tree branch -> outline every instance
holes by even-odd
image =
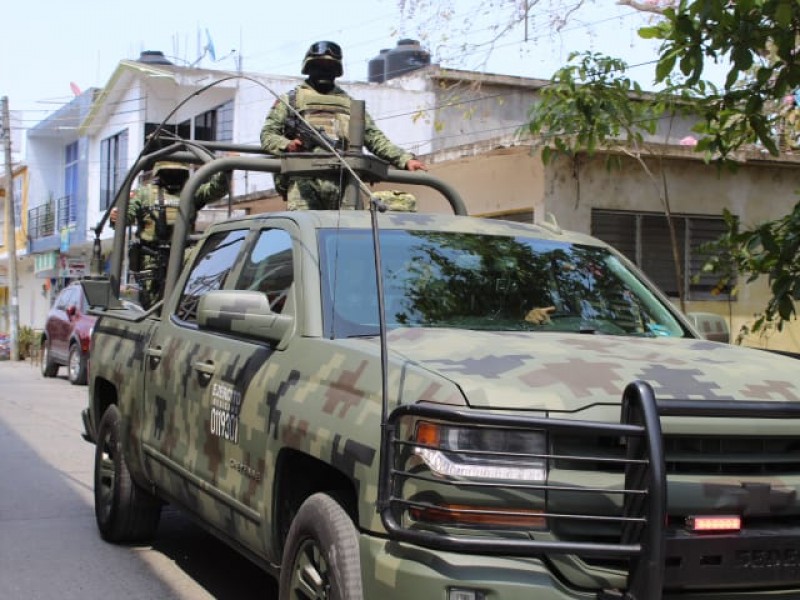
[[[661,2],[651,3],[651,2],[635,0],[617,0],[617,5],[627,6],[635,10],[642,12],[648,12],[656,14],[663,14],[664,10],[664,7]]]

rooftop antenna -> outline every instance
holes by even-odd
[[[191,63],[190,67],[195,67],[206,55],[210,56],[212,61],[216,61],[216,54],[214,45],[208,29],[206,27],[205,31],[206,37],[206,44],[202,47],[202,52],[198,58],[192,63]],[[200,43],[199,40],[200,35],[198,30],[198,47]]]

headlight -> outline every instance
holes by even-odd
[[[546,451],[546,435],[540,431],[456,426],[423,421],[416,424],[415,441],[419,445],[414,451],[434,473],[448,478],[538,482],[544,482],[547,476]]]

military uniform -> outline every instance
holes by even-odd
[[[280,101],[276,102],[266,119],[260,135],[261,145],[266,152],[276,155],[283,153],[297,132],[291,130],[292,114],[288,106],[293,106],[316,130],[320,129],[341,148],[346,148],[348,144],[350,109],[351,97],[337,85],[330,93],[319,93],[307,82],[296,87],[291,98],[288,94],[281,97]],[[331,177],[293,177],[289,179],[276,175],[276,188],[287,200],[289,209],[338,209],[341,194],[340,179]],[[365,118],[364,144],[371,153],[400,169],[405,168],[406,164],[414,155],[393,144],[375,124],[372,118],[367,114]],[[324,146],[318,146],[314,152],[329,152]]]
[[[180,199],[179,195],[169,192],[162,184],[152,181],[137,188],[128,204],[128,223],[136,225],[136,234],[140,243],[140,257],[138,269],[132,269],[141,274],[138,278],[140,286],[139,301],[143,308],[147,309],[160,299],[162,294],[163,274],[157,271],[166,267],[173,226],[178,216]],[[196,212],[208,204],[225,196],[229,191],[228,177],[223,173],[219,173],[198,188],[194,198],[194,207]],[[157,164],[154,176],[159,177],[158,172],[171,169],[177,170],[186,167],[162,167],[160,171]]]

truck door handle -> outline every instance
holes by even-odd
[[[198,382],[201,387],[206,387],[211,380],[216,370],[215,363],[209,360],[207,361],[198,361],[193,364],[194,369],[197,371]]]
[[[150,368],[153,369],[157,367],[163,355],[162,349],[159,345],[155,347],[148,347],[146,350],[146,355],[148,356]]]
[[[203,362],[199,361],[194,363],[194,368],[199,372],[206,375],[213,375],[216,369],[213,361],[209,361]]]

